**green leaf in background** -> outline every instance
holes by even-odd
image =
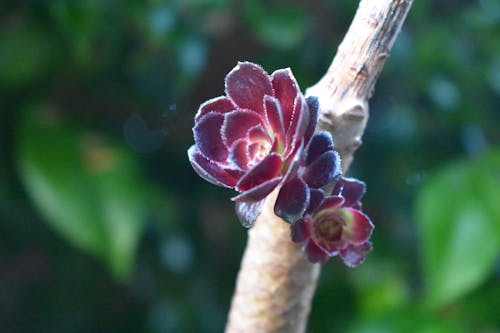
[[[291,6],[290,4],[278,6],[271,6],[255,1],[247,2],[245,9],[245,16],[257,37],[270,46],[282,49],[289,49],[298,45],[304,38],[308,29],[308,22],[306,14],[299,8]]]
[[[54,57],[54,52],[53,41],[48,34],[44,32],[43,28],[30,24],[19,25],[0,30],[0,86],[2,90],[6,89],[9,90],[30,83],[45,74],[51,63]]]
[[[104,259],[109,266],[114,276],[120,279],[125,279],[131,270],[146,211],[146,189],[140,175],[138,164],[134,157],[126,148],[106,140],[95,134],[87,133],[61,120],[58,114],[48,108],[36,108],[31,112],[26,112],[18,128],[18,172],[30,197],[48,224],[74,245]]]
[[[443,169],[431,176],[418,194],[416,208],[417,220],[421,233],[421,245],[424,285],[426,289],[426,304],[432,307],[439,307],[453,301],[481,284],[491,272],[500,253],[500,152],[496,151],[485,155],[477,159],[458,162]]]
[[[88,0],[76,1],[68,1],[56,0],[48,3],[50,12],[55,22],[59,25],[60,29],[64,34],[68,43],[71,47],[76,59],[81,64],[88,62],[93,55],[92,45],[99,34],[99,30],[104,21],[105,8],[110,5],[104,2]]]

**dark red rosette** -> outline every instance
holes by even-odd
[[[360,199],[365,190],[365,184],[355,179],[341,177],[335,185],[331,194],[326,197],[321,190],[311,190],[309,205],[304,216],[291,227],[292,238],[293,242],[304,242],[304,250],[310,262],[325,262],[332,256],[339,255],[347,266],[352,267],[356,266],[363,262],[366,255],[372,248],[370,238],[374,227],[368,216],[361,212]]]
[[[280,184],[285,186],[289,180],[297,183],[294,176],[303,157],[303,149],[309,145],[315,129],[318,115],[317,100],[304,98],[294,77],[289,69],[280,69],[269,75],[258,65],[248,62],[240,62],[227,76],[225,82],[226,95],[209,100],[201,105],[195,117],[195,125],[193,129],[195,143],[188,151],[189,159],[194,169],[201,177],[214,184],[236,189],[240,194],[232,198],[237,204],[237,213],[245,226],[251,226],[258,215],[262,205],[261,201]],[[302,189],[300,200],[305,199],[308,204],[309,189]]]

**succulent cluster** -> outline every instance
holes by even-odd
[[[364,184],[356,180],[341,177],[340,157],[334,150],[333,139],[328,132],[314,133],[317,124],[319,104],[315,97],[304,98],[290,69],[280,69],[269,75],[258,65],[248,62],[241,62],[226,76],[225,85],[226,95],[209,100],[201,105],[195,117],[194,136],[195,144],[188,149],[189,159],[194,169],[201,177],[214,184],[235,189],[240,193],[231,199],[236,202],[236,212],[244,227],[251,227],[260,213],[265,197],[279,186],[279,191],[274,209],[275,214],[292,225],[292,239],[297,242],[304,242],[308,258],[314,262],[323,262],[331,256],[339,254],[347,265],[354,266],[360,263],[371,248],[369,240],[373,227],[368,217],[361,212],[359,199],[364,192]],[[321,188],[330,184],[334,190],[326,196]]]

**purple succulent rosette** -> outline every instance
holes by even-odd
[[[306,100],[302,94],[296,81],[289,69],[280,69],[269,75],[258,65],[248,62],[241,62],[226,76],[225,85],[226,95],[209,100],[201,105],[195,117],[195,125],[193,129],[195,143],[188,151],[189,159],[195,171],[203,178],[216,185],[232,188],[241,193],[231,199],[236,202],[236,213],[245,227],[252,226],[262,207],[262,200],[279,185],[286,189],[292,189],[289,194],[302,196],[296,197],[295,201],[305,200],[306,204],[298,216],[296,211],[289,215],[297,219],[303,214],[309,200],[309,190],[305,188],[303,180],[295,177],[295,173],[300,169],[299,165],[304,157],[303,149],[309,145],[317,123],[318,113],[318,104],[315,98]]]
[[[309,144],[303,158],[297,163],[296,168],[287,178],[278,195],[274,209],[275,214],[291,224],[293,224],[304,215],[311,199],[311,192],[324,186],[339,178],[341,174],[340,158],[338,154],[334,149],[334,145],[332,137],[330,133],[325,130],[314,135]]]
[[[304,216],[291,227],[292,240],[297,243],[304,242],[304,250],[310,262],[326,262],[330,257],[339,255],[347,266],[354,267],[363,262],[367,253],[372,249],[370,239],[374,227],[370,219],[361,210],[360,199],[365,191],[365,184],[355,179],[341,177],[334,186],[331,194],[325,196],[322,190],[311,190],[309,205]]]

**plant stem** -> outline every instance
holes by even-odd
[[[291,242],[289,225],[274,215],[273,208],[277,192],[276,190],[266,200],[265,206],[255,225],[249,232],[247,245],[239,272],[225,333],[304,333],[321,265],[309,263],[303,255],[300,245]],[[343,171],[346,172],[353,159],[353,153],[361,144],[361,140],[368,118],[368,100],[373,95],[374,86],[410,8],[413,0],[362,0],[351,25],[339,48],[337,53],[325,75],[318,83],[307,90],[307,95],[316,95],[320,102],[320,115],[318,130],[328,130],[332,133],[335,143],[335,149],[341,154]]]

